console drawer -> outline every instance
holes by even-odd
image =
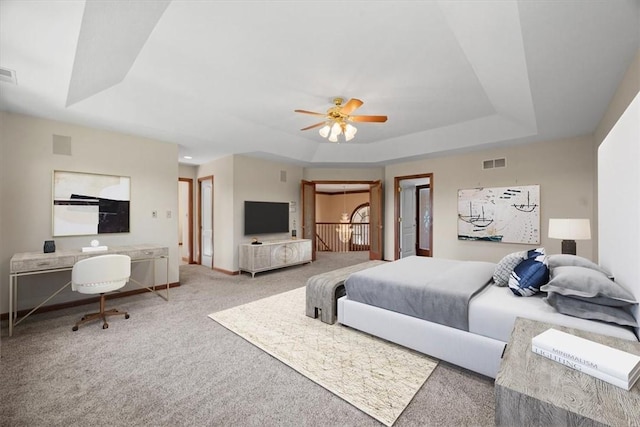
[[[70,256],[48,257],[43,255],[42,258],[19,260],[12,260],[10,264],[10,272],[13,273],[27,272],[48,270],[71,267],[75,264],[75,256]]]

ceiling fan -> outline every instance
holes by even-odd
[[[387,121],[387,116],[359,115],[349,115],[363,104],[363,101],[353,98],[343,105],[344,99],[339,97],[333,100],[334,106],[328,109],[326,113],[320,113],[297,109],[296,108],[295,112],[317,116],[324,117],[323,121],[301,129],[302,131],[320,127],[319,134],[325,138],[332,142],[337,142],[340,134],[344,134],[346,142],[354,138],[357,129],[348,122],[377,122],[381,123]]]

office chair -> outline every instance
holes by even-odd
[[[115,309],[105,310],[105,293],[119,289],[125,285],[129,279],[131,274],[131,259],[128,255],[112,254],[106,254],[92,257],[81,260],[75,263],[72,269],[72,290],[85,294],[100,294],[100,311],[98,312],[87,314],[71,329],[76,332],[80,324],[99,319],[104,321],[102,328],[106,330],[109,326],[107,322],[107,316],[122,315],[127,319],[130,317],[128,313]]]

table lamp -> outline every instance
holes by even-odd
[[[590,223],[589,219],[575,218],[563,218],[561,219],[553,218],[549,220],[549,227],[548,238],[562,239],[562,254],[569,254],[576,255],[576,244],[575,240],[591,240]]]

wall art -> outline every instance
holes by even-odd
[[[110,233],[128,233],[130,225],[130,177],[63,171],[54,171],[53,180],[53,236],[63,236],[92,235]]]
[[[458,190],[458,240],[480,240],[507,243],[540,244],[540,188],[538,184],[528,186],[519,186],[464,189]]]

